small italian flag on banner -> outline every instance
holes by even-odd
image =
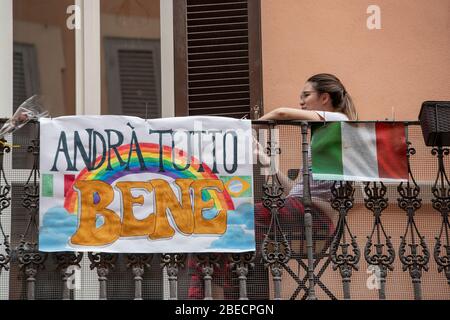
[[[312,160],[312,172],[314,180],[370,181],[396,182],[408,180],[407,149],[405,133],[405,125],[401,123],[357,123],[335,122],[324,125],[313,125],[312,132],[311,152]]]

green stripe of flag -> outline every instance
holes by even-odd
[[[341,130],[341,122],[334,122],[318,127],[313,128],[312,143],[311,142],[312,164],[312,168],[313,174],[322,174],[343,175],[342,141]]]
[[[53,175],[51,174],[43,174],[42,177],[42,196],[45,197],[53,197]]]

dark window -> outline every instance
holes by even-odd
[[[159,40],[142,40],[109,38],[105,40],[105,48],[107,71],[108,109],[110,114],[126,115],[144,118],[159,118],[161,114],[160,54],[160,44]]]
[[[14,112],[20,104],[32,95],[39,93],[39,83],[37,59],[36,48],[32,45],[26,44],[14,43],[13,51],[13,70],[14,74],[13,81],[13,88],[14,96],[13,94]]]
[[[261,70],[260,37],[260,2],[255,0],[235,1],[231,2],[214,0],[175,0],[174,5],[175,70],[175,93],[176,115],[180,116],[187,115],[207,115],[255,118],[254,111],[261,108]]]
[[[33,95],[40,93],[39,84],[39,73],[38,69],[36,48],[33,45],[14,43],[13,56],[13,114],[23,102]],[[26,125],[13,134],[13,143],[15,146],[12,153],[13,157],[12,165],[13,169],[31,169],[34,161],[27,151],[27,149],[31,139],[35,139],[32,136],[31,126]]]

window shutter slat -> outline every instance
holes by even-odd
[[[14,113],[22,103],[33,95],[40,93],[38,72],[37,53],[35,46],[30,44],[16,43],[15,41],[13,48],[13,104],[12,108]],[[13,148],[12,153],[13,160],[12,165],[12,169],[30,169],[33,164],[33,160],[27,149],[30,139],[34,139],[34,125],[28,124],[13,134],[13,144],[20,147]]]
[[[248,18],[248,8],[247,1],[239,1],[231,2],[212,0],[201,1],[195,0],[187,0],[186,14],[188,86],[187,90],[188,96],[188,115],[205,115],[226,116],[240,118],[244,116],[249,116],[250,106],[249,59]]]
[[[24,101],[27,99],[27,95],[25,82],[24,61],[23,52],[14,52],[13,57],[13,68],[14,72],[13,89],[14,94],[13,95],[13,102],[14,110]]]
[[[144,118],[158,118],[161,116],[160,95],[160,73],[159,66],[160,62],[159,53],[159,42],[148,40],[130,39],[108,38],[106,41],[106,54],[109,65],[107,70],[108,82],[109,108],[112,113],[139,117]]]
[[[260,0],[174,0],[175,74],[175,99],[176,115],[180,116],[191,115],[213,115],[240,118],[244,117],[253,118],[257,115],[251,110],[262,110],[262,80],[260,34]]]

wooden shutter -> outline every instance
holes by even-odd
[[[146,40],[120,39],[108,38],[105,43],[105,50],[107,65],[108,105],[110,114],[115,114],[135,116],[143,118],[158,118],[161,116],[160,53],[160,44],[158,40]]]
[[[17,43],[14,43],[13,50],[13,114],[23,102],[35,94],[39,94],[39,79],[37,57],[37,53],[36,49],[33,45]],[[33,125],[28,124],[13,134],[13,144],[19,147],[13,148],[12,153],[13,160],[12,165],[12,169],[31,169],[33,164],[33,159],[27,151],[27,148],[31,140],[35,138],[33,129],[35,129]]]
[[[21,103],[27,99],[27,90],[25,80],[24,60],[24,56],[23,52],[18,51],[14,50],[13,57],[13,113]]]
[[[13,111],[15,111],[19,105],[23,103],[27,99],[34,94],[39,94],[39,83],[37,59],[37,54],[36,49],[33,45],[17,43],[14,43],[13,52]]]
[[[177,116],[188,115],[206,115],[227,116],[237,118],[253,118],[253,108],[261,106],[261,70],[260,39],[260,1],[250,0],[227,1],[211,0],[174,0],[175,67],[175,99]]]

